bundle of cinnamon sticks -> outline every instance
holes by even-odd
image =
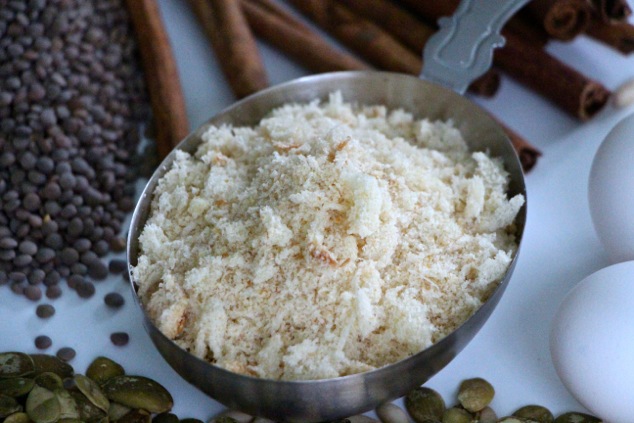
[[[236,96],[240,98],[267,87],[269,82],[256,42],[256,36],[283,52],[290,58],[314,73],[342,70],[379,69],[418,75],[422,67],[421,53],[428,38],[435,33],[437,19],[453,14],[460,0],[286,0],[291,6],[283,5],[277,0],[189,0],[191,7],[208,36],[225,75]],[[533,0],[510,20],[503,31],[507,44],[494,53],[494,67],[469,86],[470,94],[488,97],[496,94],[502,72],[548,99],[571,115],[581,120],[588,120],[604,107],[611,93],[606,87],[556,58],[544,48],[550,40],[568,41],[583,33],[625,54],[634,51],[634,27],[628,21],[631,10],[626,0]],[[506,128],[526,171],[532,168],[542,153],[510,128]],[[337,46],[299,18],[298,13],[303,15],[338,41]]]

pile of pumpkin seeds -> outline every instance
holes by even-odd
[[[147,377],[126,375],[122,366],[106,357],[98,357],[89,365],[85,375],[75,373],[73,367],[55,356],[42,354],[27,354],[20,352],[0,352],[0,421],[7,423],[56,423],[95,422],[148,423],[152,421],[163,422],[179,422],[178,418],[169,412],[173,405],[173,399],[169,392],[157,382]]]
[[[495,393],[494,387],[487,381],[481,378],[473,378],[462,381],[459,388],[456,405],[448,407],[440,394],[431,388],[425,387],[420,387],[413,390],[406,395],[404,403],[408,414],[417,423],[602,423],[601,419],[587,414],[576,412],[567,412],[556,417],[545,407],[538,405],[527,405],[515,411],[512,415],[499,418],[490,405]],[[394,404],[386,403],[377,408],[376,412],[383,423],[408,423],[409,419],[402,410]]]

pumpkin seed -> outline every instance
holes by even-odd
[[[209,423],[213,423],[217,421],[218,418],[223,417],[229,417],[235,420],[235,423],[249,423],[255,420],[253,416],[238,410],[228,409],[230,410],[226,410],[209,421]]]
[[[382,422],[383,423],[409,423],[409,419],[407,415],[403,409],[397,405],[390,402],[386,402],[377,407],[376,412],[377,415]]]
[[[81,393],[83,393],[94,405],[102,410],[106,413],[108,413],[109,405],[109,401],[95,381],[83,375],[77,374],[73,378],[77,387]]]
[[[58,420],[58,422],[56,423],[84,423],[82,420],[78,419],[66,418],[65,418]]]
[[[557,417],[554,421],[554,423],[602,423],[602,420],[594,416],[588,414],[573,412],[569,412],[561,415]]]
[[[31,423],[31,420],[28,415],[24,412],[17,412],[10,415],[5,418],[3,423]]]
[[[32,388],[34,384],[33,380],[31,379],[20,377],[8,379],[0,379],[0,394],[1,394],[16,398],[20,397],[29,393]]]
[[[103,386],[103,391],[109,400],[134,408],[138,408],[146,410],[152,413],[161,413],[171,410],[173,404],[173,400],[170,394],[164,387],[154,380],[140,376],[131,376],[123,375],[110,378]]]
[[[6,352],[4,353],[0,353],[0,378],[5,378],[20,377],[28,375],[34,371],[34,363],[30,356],[24,353],[16,352]]]
[[[72,366],[66,363],[55,356],[44,354],[32,354],[30,355],[35,367],[35,375],[45,372],[51,372],[57,374],[62,380],[73,376],[74,370]]]
[[[475,417],[477,422],[480,423],[496,423],[498,419],[496,412],[491,408],[488,406],[477,412]]]
[[[513,416],[509,416],[500,419],[496,422],[501,423],[538,423],[537,421],[527,418]]]
[[[118,420],[117,419],[117,423],[151,423],[151,417],[150,413],[142,409],[133,409]]]
[[[22,411],[22,406],[18,403],[16,399],[12,397],[0,394],[0,420],[15,413]]]
[[[86,376],[98,383],[100,385],[104,383],[109,379],[115,376],[120,376],[125,374],[124,368],[119,364],[108,358],[104,357],[97,357],[89,366],[86,372]]]
[[[481,378],[466,379],[460,384],[458,395],[458,399],[461,405],[467,410],[471,412],[476,412],[481,410],[485,407],[489,405],[493,398],[495,393],[493,386],[487,381]]]
[[[27,398],[26,403],[26,411],[29,417],[36,423],[52,423],[57,421],[60,417],[61,407],[56,395],[51,391],[38,385],[34,385]]]
[[[351,423],[377,423],[377,420],[374,419],[370,417],[363,415],[356,415],[349,417],[345,420],[347,420]],[[255,417],[255,418],[252,423],[266,423],[262,421],[262,417]]]
[[[54,392],[60,405],[60,419],[79,419],[80,415],[79,410],[77,404],[75,400],[67,390],[63,389],[58,389],[54,391]]]
[[[55,373],[51,372],[44,372],[37,375],[34,379],[34,383],[39,386],[47,389],[51,391],[56,391],[54,390],[63,388],[63,382],[59,375]]]
[[[93,404],[84,394],[77,390],[72,390],[74,391],[69,391],[70,395],[72,396],[76,403],[79,411],[80,416],[80,420],[86,422],[95,422],[100,420],[107,416],[105,412]]]
[[[434,420],[441,421],[445,408],[445,402],[438,392],[426,387],[418,387],[408,393],[405,399],[405,407],[412,418],[418,423],[424,423],[429,420]]]
[[[108,411],[108,416],[110,421],[115,421],[119,419],[132,410],[130,408],[125,406],[114,402],[110,402],[110,405]],[[178,423],[178,420],[174,423]]]
[[[446,409],[442,417],[442,423],[472,423],[472,416],[467,410],[460,408],[456,407],[453,407]]]
[[[553,423],[554,417],[552,413],[546,408],[542,406],[536,405],[529,405],[522,407],[514,412],[512,416],[520,417],[529,418],[536,421],[540,423]]]

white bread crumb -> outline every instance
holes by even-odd
[[[415,354],[450,333],[483,304],[504,275],[517,248],[513,233],[513,221],[524,201],[521,195],[507,199],[508,176],[500,161],[481,153],[470,153],[458,130],[451,123],[417,120],[402,110],[390,111],[381,106],[356,107],[345,103],[338,92],[323,103],[289,104],[274,110],[254,128],[210,127],[194,155],[179,151],[172,167],[159,182],[153,198],[150,216],[140,237],[141,255],[133,272],[144,307],[160,330],[188,351],[229,370],[260,377],[283,380],[328,378],[372,370]]]

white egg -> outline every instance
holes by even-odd
[[[562,382],[577,400],[595,415],[610,423],[630,423],[634,420],[634,260],[613,265],[600,270],[585,278],[566,295],[554,319],[550,335],[550,347],[553,363]]]
[[[588,199],[593,223],[598,236],[614,263],[629,260],[634,260],[634,115],[630,115],[619,122],[605,138],[594,157],[589,178]]]

